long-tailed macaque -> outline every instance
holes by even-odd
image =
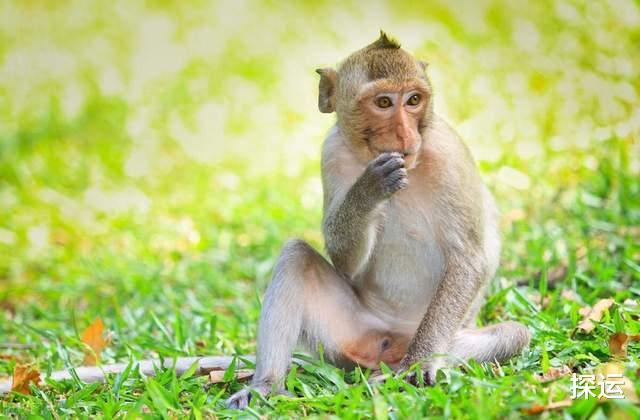
[[[281,391],[293,350],[300,342],[313,352],[321,344],[326,358],[340,366],[378,367],[381,361],[400,372],[420,361],[428,384],[434,382],[437,370],[454,360],[502,361],[520,352],[529,343],[529,331],[517,322],[505,322],[477,329],[476,318],[489,281],[497,270],[501,245],[497,225],[498,214],[491,194],[481,180],[470,153],[455,132],[433,112],[432,88],[425,74],[426,65],[402,49],[398,43],[383,33],[378,40],[349,56],[337,69],[320,68],[319,109],[325,113],[337,112],[337,122],[324,142],[321,162],[324,193],[323,231],[330,262],[302,240],[292,240],[284,246],[265,295],[259,325],[255,376],[250,388],[237,392],[227,401],[230,407],[245,408],[251,396],[250,389],[263,395]]]

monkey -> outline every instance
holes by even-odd
[[[326,68],[315,70],[320,74],[318,108],[323,113],[336,113],[337,120],[322,145],[321,170],[323,189],[323,233],[328,259],[299,238],[287,242],[275,264],[271,283],[267,287],[259,320],[255,375],[249,387],[237,392],[226,401],[230,408],[246,408],[253,391],[263,395],[284,392],[283,383],[294,348],[300,343],[314,353],[321,345],[326,359],[341,367],[379,368],[381,361],[411,380],[410,367],[420,363],[426,385],[435,383],[437,370],[463,360],[504,361],[521,352],[531,340],[527,327],[511,320],[478,329],[475,323],[490,281],[498,268],[501,246],[498,228],[498,211],[493,196],[480,177],[472,156],[456,132],[433,111],[433,89],[426,73],[427,65],[403,49],[398,41],[381,31],[379,39],[347,57],[336,69]]]

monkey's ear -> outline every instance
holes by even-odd
[[[318,105],[320,112],[327,113],[331,113],[335,111],[336,93],[337,71],[331,68],[322,68],[315,71],[320,75]]]
[[[428,68],[428,63],[425,61],[421,60],[417,60],[418,65],[419,65],[423,72],[426,71],[427,66]]]

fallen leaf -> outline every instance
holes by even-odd
[[[568,399],[552,402],[546,405],[539,404],[535,404],[528,408],[524,409],[525,414],[534,415],[539,414],[545,411],[551,410],[555,410],[572,406],[572,400]]]
[[[551,290],[556,288],[557,285],[560,281],[565,279],[568,272],[567,264],[562,263],[556,266],[548,269],[546,273],[546,278],[547,288]],[[536,280],[536,284],[539,284],[541,280],[543,274],[543,270],[539,270],[532,275]],[[527,278],[523,279],[518,279],[515,283],[519,286],[525,286],[530,284],[530,280]]]
[[[17,392],[28,395],[30,395],[31,391],[28,384],[32,383],[37,384],[40,380],[40,374],[38,370],[33,367],[33,365],[16,365],[13,372],[13,378],[11,390]]]
[[[568,271],[568,267],[564,264],[552,268],[552,269],[547,272],[547,281],[548,285],[552,286],[559,281],[564,279],[566,276]]]
[[[584,318],[578,325],[578,329],[586,333],[592,332],[595,327],[594,321],[600,321],[605,310],[611,307],[614,303],[613,299],[603,299],[598,301],[588,313],[582,311],[580,312]]]
[[[621,389],[624,395],[624,399],[633,403],[637,403],[640,401],[635,391],[635,385],[633,381],[624,375],[625,368],[624,365],[618,362],[607,362],[598,366],[595,371],[596,383],[599,384],[603,381],[611,381],[612,379],[610,375],[621,375],[616,378],[621,379],[623,383],[618,388]],[[599,399],[604,400],[609,399],[603,395]]]
[[[575,254],[576,260],[580,260],[584,259],[587,255],[588,254],[588,250],[586,246],[582,243],[579,243],[576,248],[576,250]]]
[[[590,306],[586,306],[579,309],[578,312],[583,318],[588,316],[591,312],[592,311],[592,307]]]
[[[536,293],[531,293],[533,294],[529,294],[529,299],[531,302],[544,308],[548,306],[550,302],[550,298],[549,296],[545,296],[542,300],[540,295]]]
[[[563,365],[559,367],[550,367],[546,373],[540,374],[536,374],[536,379],[541,382],[547,382],[552,381],[560,377],[571,375],[572,371],[567,365]]]
[[[89,348],[85,350],[84,364],[90,366],[96,365],[100,360],[100,354],[107,345],[108,343],[104,336],[104,325],[102,320],[98,316],[83,332],[81,336],[81,341],[89,347]]]
[[[0,300],[0,309],[6,311],[6,316],[10,319],[15,315],[16,309],[14,304],[6,300]]]
[[[580,303],[581,300],[579,296],[573,290],[569,289],[561,291],[561,297],[564,299]]]
[[[240,382],[244,382],[254,376],[254,370],[248,369],[240,369],[235,371],[235,379]],[[219,383],[224,382],[223,378],[224,378],[225,370],[214,370],[209,373],[209,384],[215,384]]]
[[[636,341],[640,340],[640,335],[629,336],[624,333],[616,333],[611,335],[609,339],[609,343],[610,355],[613,357],[627,357],[627,344],[632,341]]]
[[[624,333],[615,333],[610,336],[609,341],[609,345],[610,355],[613,357],[627,357],[627,342],[629,337]]]

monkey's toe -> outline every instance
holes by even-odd
[[[249,389],[244,389],[233,394],[228,400],[227,398],[226,404],[227,408],[234,409],[238,409],[243,410],[247,408],[252,396]]]
[[[427,387],[434,386],[436,382],[435,377],[435,373],[427,371],[422,371],[422,380],[420,381],[418,376],[414,370],[405,376],[405,381],[411,385],[419,387],[423,386]]]

